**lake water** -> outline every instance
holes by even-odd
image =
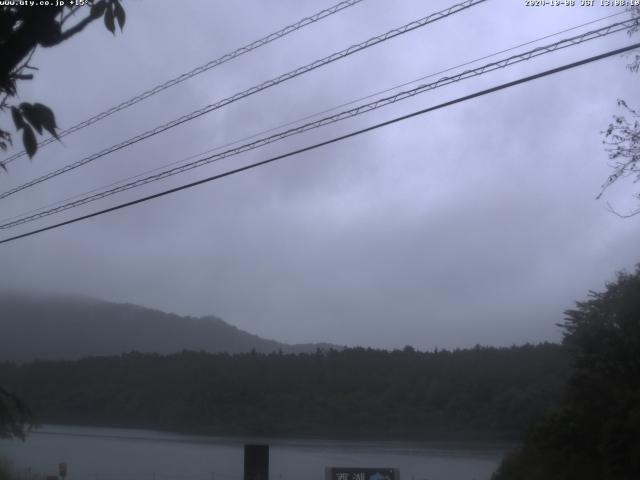
[[[12,461],[18,472],[29,470],[37,474],[56,474],[59,461],[68,463],[68,480],[240,480],[243,473],[243,443],[270,443],[270,480],[287,480],[291,479],[324,480],[324,468],[328,466],[357,467],[380,467],[399,468],[401,480],[484,480],[489,478],[508,449],[506,445],[436,443],[315,441],[303,440],[275,440],[271,441],[186,435],[140,430],[56,426],[48,425],[29,435],[27,442],[0,440],[0,454]]]

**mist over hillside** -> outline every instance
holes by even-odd
[[[60,295],[33,295],[10,293],[1,293],[0,301],[0,361],[12,361],[23,362],[39,359],[74,359],[89,356],[114,355],[133,351],[166,354],[187,350],[236,353],[251,352],[268,353],[281,350],[285,353],[312,352],[319,348],[340,348],[330,344],[307,344],[291,345],[259,337],[239,329],[214,316],[209,316],[198,318],[181,316],[130,304],[119,304],[83,297]]]

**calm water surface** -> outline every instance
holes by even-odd
[[[56,474],[59,461],[68,463],[68,480],[237,480],[242,478],[243,466],[243,440],[218,437],[194,436],[139,430],[54,426],[48,425],[31,434],[25,442],[0,440],[0,453],[11,461],[20,472],[28,469],[37,474]],[[399,468],[401,480],[487,480],[509,447],[505,445],[384,442],[344,442],[277,439],[267,442],[261,440],[255,443],[270,443],[270,476],[272,480],[304,479],[323,480],[325,466],[362,466]]]

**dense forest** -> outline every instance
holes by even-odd
[[[409,347],[394,351],[355,349],[320,351],[314,354],[214,354],[188,351],[170,355],[131,353],[118,356],[94,357],[73,361],[38,361],[26,364],[0,363],[0,382],[27,400],[39,422],[141,427],[216,434],[402,438],[426,439],[431,438],[513,438],[520,435],[529,423],[560,402],[562,387],[568,374],[568,357],[561,345],[541,344],[507,348],[479,348],[451,351],[418,352]]]
[[[571,357],[571,371],[561,403],[558,407],[533,423],[523,444],[504,460],[493,480],[546,480],[550,479],[583,480],[640,480],[640,264],[633,274],[619,273],[615,282],[608,284],[605,292],[592,292],[588,301],[577,302],[576,308],[566,312],[563,343]]]

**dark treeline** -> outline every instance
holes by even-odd
[[[454,351],[418,352],[410,348],[392,352],[360,348],[307,354],[218,354],[187,352],[167,356],[133,353],[117,356],[88,358],[75,361],[39,361],[21,365],[10,363],[0,364],[0,381],[26,399],[40,422],[155,428],[198,433],[343,437],[430,438],[512,438],[521,434],[530,422],[558,403],[568,371],[568,358],[562,346],[549,343],[507,348],[477,348]]]
[[[633,273],[620,272],[615,281],[608,284],[605,292],[591,292],[589,300],[577,302],[575,309],[566,312],[563,343],[571,358],[571,370],[560,405],[532,424],[528,431],[523,444],[504,459],[493,480],[547,480],[551,479],[574,480],[640,480],[640,264]]]

